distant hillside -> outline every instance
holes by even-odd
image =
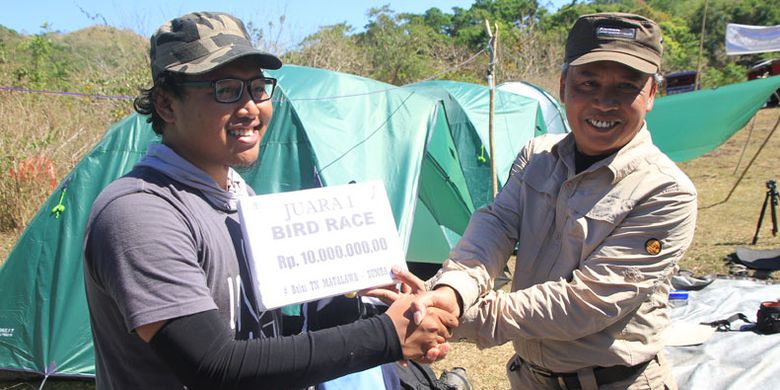
[[[67,47],[74,66],[85,67],[96,66],[120,68],[128,62],[136,62],[140,59],[145,60],[149,47],[149,40],[130,30],[122,30],[104,26],[93,26],[67,34],[54,36],[53,40]]]
[[[49,89],[104,94],[135,95],[139,87],[144,86],[148,79],[148,40],[129,30],[122,30],[104,26],[95,26],[64,34],[52,32],[33,35],[21,35],[10,29],[0,26],[0,85],[34,89]]]

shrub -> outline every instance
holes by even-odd
[[[29,201],[29,199],[39,200],[44,199],[56,189],[58,181],[54,161],[41,154],[37,154],[17,162],[13,162],[0,183],[0,209],[5,210],[0,215],[0,231],[16,231],[21,230],[37,211],[38,203]]]

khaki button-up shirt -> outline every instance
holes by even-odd
[[[632,140],[615,154],[598,162],[579,174],[575,174],[573,134],[536,137],[518,155],[507,183],[492,204],[477,211],[472,217],[466,231],[439,273],[429,283],[433,285],[448,284],[460,293],[466,309],[455,336],[473,339],[481,347],[490,347],[512,341],[518,355],[530,362],[556,372],[569,372],[592,366],[635,365],[649,360],[664,347],[659,333],[669,324],[667,307],[671,276],[693,237],[696,215],[696,191],[688,177],[652,144],[650,133],[644,127]],[[491,291],[493,280],[504,268],[517,242],[517,253],[511,293]]]

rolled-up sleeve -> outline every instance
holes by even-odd
[[[455,336],[475,340],[481,348],[499,345],[517,338],[533,339],[574,340],[599,332],[634,312],[654,294],[664,296],[667,283],[679,260],[692,241],[696,217],[696,192],[676,185],[640,201],[589,256],[574,270],[570,280],[562,278],[535,285],[510,293],[491,291],[465,312]],[[648,240],[660,244],[659,252],[647,247]],[[501,229],[489,233],[500,235]]]
[[[512,174],[506,184],[499,193],[493,203],[478,210],[473,214],[462,238],[451,252],[448,259],[443,263],[441,271],[429,282],[429,286],[448,285],[457,290],[463,300],[464,307],[470,307],[483,295],[492,289],[493,281],[505,266],[513,251],[518,238],[518,225],[523,212],[521,201],[522,182],[515,174],[521,175],[531,153],[529,144],[518,154],[511,170]]]

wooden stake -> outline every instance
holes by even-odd
[[[495,35],[491,30],[489,22],[485,19],[486,28],[489,38],[488,48],[490,55],[490,61],[487,72],[487,78],[489,89],[489,149],[491,168],[492,192],[492,197],[494,200],[498,192],[498,186],[496,162],[495,155],[494,136],[495,86],[496,84],[495,69],[497,61],[498,31],[498,25],[494,24]]]
[[[700,37],[700,44],[697,62],[697,70],[695,82],[695,90],[699,90],[701,87],[701,77],[702,61],[703,45],[704,37],[706,33],[706,20],[708,4],[708,0],[705,0],[703,13],[702,20],[702,29]]]

